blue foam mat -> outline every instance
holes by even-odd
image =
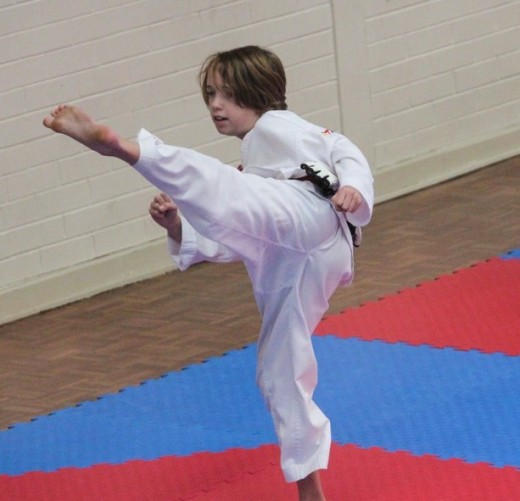
[[[414,347],[401,343],[394,345],[376,341],[368,342],[351,339],[345,344],[328,337],[323,344],[328,344],[336,363],[334,370],[322,371],[317,401],[332,420],[334,440],[342,444],[353,443],[364,447],[379,446],[391,451],[404,450],[417,454],[434,454],[444,459],[458,457],[470,462],[484,461],[499,466],[509,465],[520,467],[520,451],[517,445],[520,441],[520,358],[499,354],[485,354],[475,351],[461,351],[449,348],[439,349],[424,346]]]
[[[120,463],[129,459],[153,459],[166,455],[188,455],[198,451],[206,450],[218,452],[233,447],[254,447],[260,443],[274,443],[274,434],[269,416],[254,385],[256,346],[251,346],[185,369],[102,398],[38,418],[32,422],[20,424],[0,434],[0,473],[19,473],[32,470],[50,471],[67,466],[89,466],[100,462]],[[251,421],[255,426],[246,426]]]
[[[499,256],[500,258],[508,260],[509,259],[520,259],[520,247],[519,249],[515,249],[511,250],[510,251]]]
[[[320,367],[320,383],[315,398],[331,418],[334,442],[363,446],[380,446],[390,450],[405,450],[418,454],[429,453],[445,458],[457,457],[469,461],[484,461],[499,466],[507,465],[520,467],[520,366],[520,357],[417,346],[325,336],[315,338],[314,342]],[[220,452],[235,447],[247,448],[276,443],[270,419],[254,382],[256,347],[252,345],[228,354],[125,390],[0,432],[0,473],[19,474],[34,470],[51,471],[64,467],[112,463],[116,464],[133,459],[153,459],[167,455],[187,455],[202,451]]]

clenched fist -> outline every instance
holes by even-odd
[[[351,186],[346,185],[339,188],[338,190],[331,199],[336,209],[337,210],[343,212],[349,212],[353,213],[359,208],[363,200],[361,195],[359,191]]]
[[[178,242],[180,242],[182,238],[182,225],[176,204],[171,200],[169,196],[164,193],[159,193],[153,198],[149,208],[149,212],[153,220],[168,231],[169,236]]]

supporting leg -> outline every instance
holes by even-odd
[[[303,479],[302,479],[297,482],[298,493],[299,497],[299,501],[326,501],[322,488],[321,483],[320,474],[318,470],[313,472]]]

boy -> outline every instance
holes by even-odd
[[[285,99],[286,80],[282,62],[271,52],[253,45],[211,55],[203,64],[199,77],[202,93],[215,126],[220,133],[240,138],[243,173],[214,159],[187,149],[165,145],[148,131],[140,130],[137,142],[125,140],[108,127],[97,123],[81,110],[68,106],[58,106],[44,121],[45,126],[67,135],[103,155],[114,156],[128,163],[163,192],[151,202],[150,213],[155,221],[167,230],[171,255],[181,270],[201,261],[226,262],[240,260],[245,263],[262,318],[258,344],[257,381],[273,419],[281,450],[281,466],[287,481],[297,483],[300,501],[325,500],[318,471],[327,467],[331,440],[329,421],[312,399],[317,380],[317,368],[311,341],[312,332],[328,307],[328,300],[338,285],[350,285],[353,274],[353,244],[347,221],[361,227],[370,221],[373,204],[373,180],[367,162],[359,150],[343,136],[313,125],[287,110]],[[299,166],[310,161],[327,166],[339,178],[339,188],[330,199],[323,195]]]

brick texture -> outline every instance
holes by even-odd
[[[366,26],[371,98],[371,116],[374,126],[375,165],[380,169],[397,163],[407,155],[411,158],[427,154],[433,151],[451,148],[455,145],[476,142],[478,137],[498,135],[501,130],[517,127],[520,117],[520,3],[516,1],[501,1],[438,0],[434,1],[370,1],[366,11]],[[500,92],[499,88],[508,89],[507,94]],[[500,98],[507,109],[501,109]]]
[[[79,2],[2,2],[0,9],[0,97],[1,179],[0,258],[0,290],[30,279],[142,244],[163,234],[153,230],[146,220],[148,203],[154,191],[137,175],[110,160],[100,158],[64,138],[51,135],[42,127],[41,120],[48,110],[62,102],[72,102],[84,106],[97,118],[108,122],[130,138],[143,125],[167,140],[216,155],[231,163],[238,162],[239,146],[238,140],[219,138],[209,120],[196,83],[196,73],[203,59],[212,52],[248,43],[271,46],[283,57],[291,81],[290,96],[302,114],[318,114],[326,123],[339,124],[331,13],[329,1],[193,1],[187,2],[153,1]]]
[[[294,111],[324,126],[338,130],[345,122],[346,107],[342,106],[337,47],[350,20],[338,18],[340,0],[193,0],[185,3],[166,0],[120,0],[61,2],[10,1],[0,2],[0,282],[0,294],[51,273],[56,273],[157,240],[162,235],[147,219],[147,205],[154,191],[141,178],[113,160],[100,158],[69,140],[49,133],[40,123],[44,115],[60,102],[73,102],[88,109],[97,119],[108,122],[129,138],[143,125],[166,141],[192,147],[230,163],[238,163],[240,145],[236,139],[219,137],[209,120],[195,80],[203,58],[213,52],[252,43],[273,48],[285,63],[289,82],[288,103]],[[364,16],[363,56],[366,60],[369,99],[366,111],[372,135],[368,153],[375,172],[410,158],[513,128],[520,120],[520,2],[513,0],[374,0],[367,2],[356,1]],[[359,78],[354,71],[348,78]]]

